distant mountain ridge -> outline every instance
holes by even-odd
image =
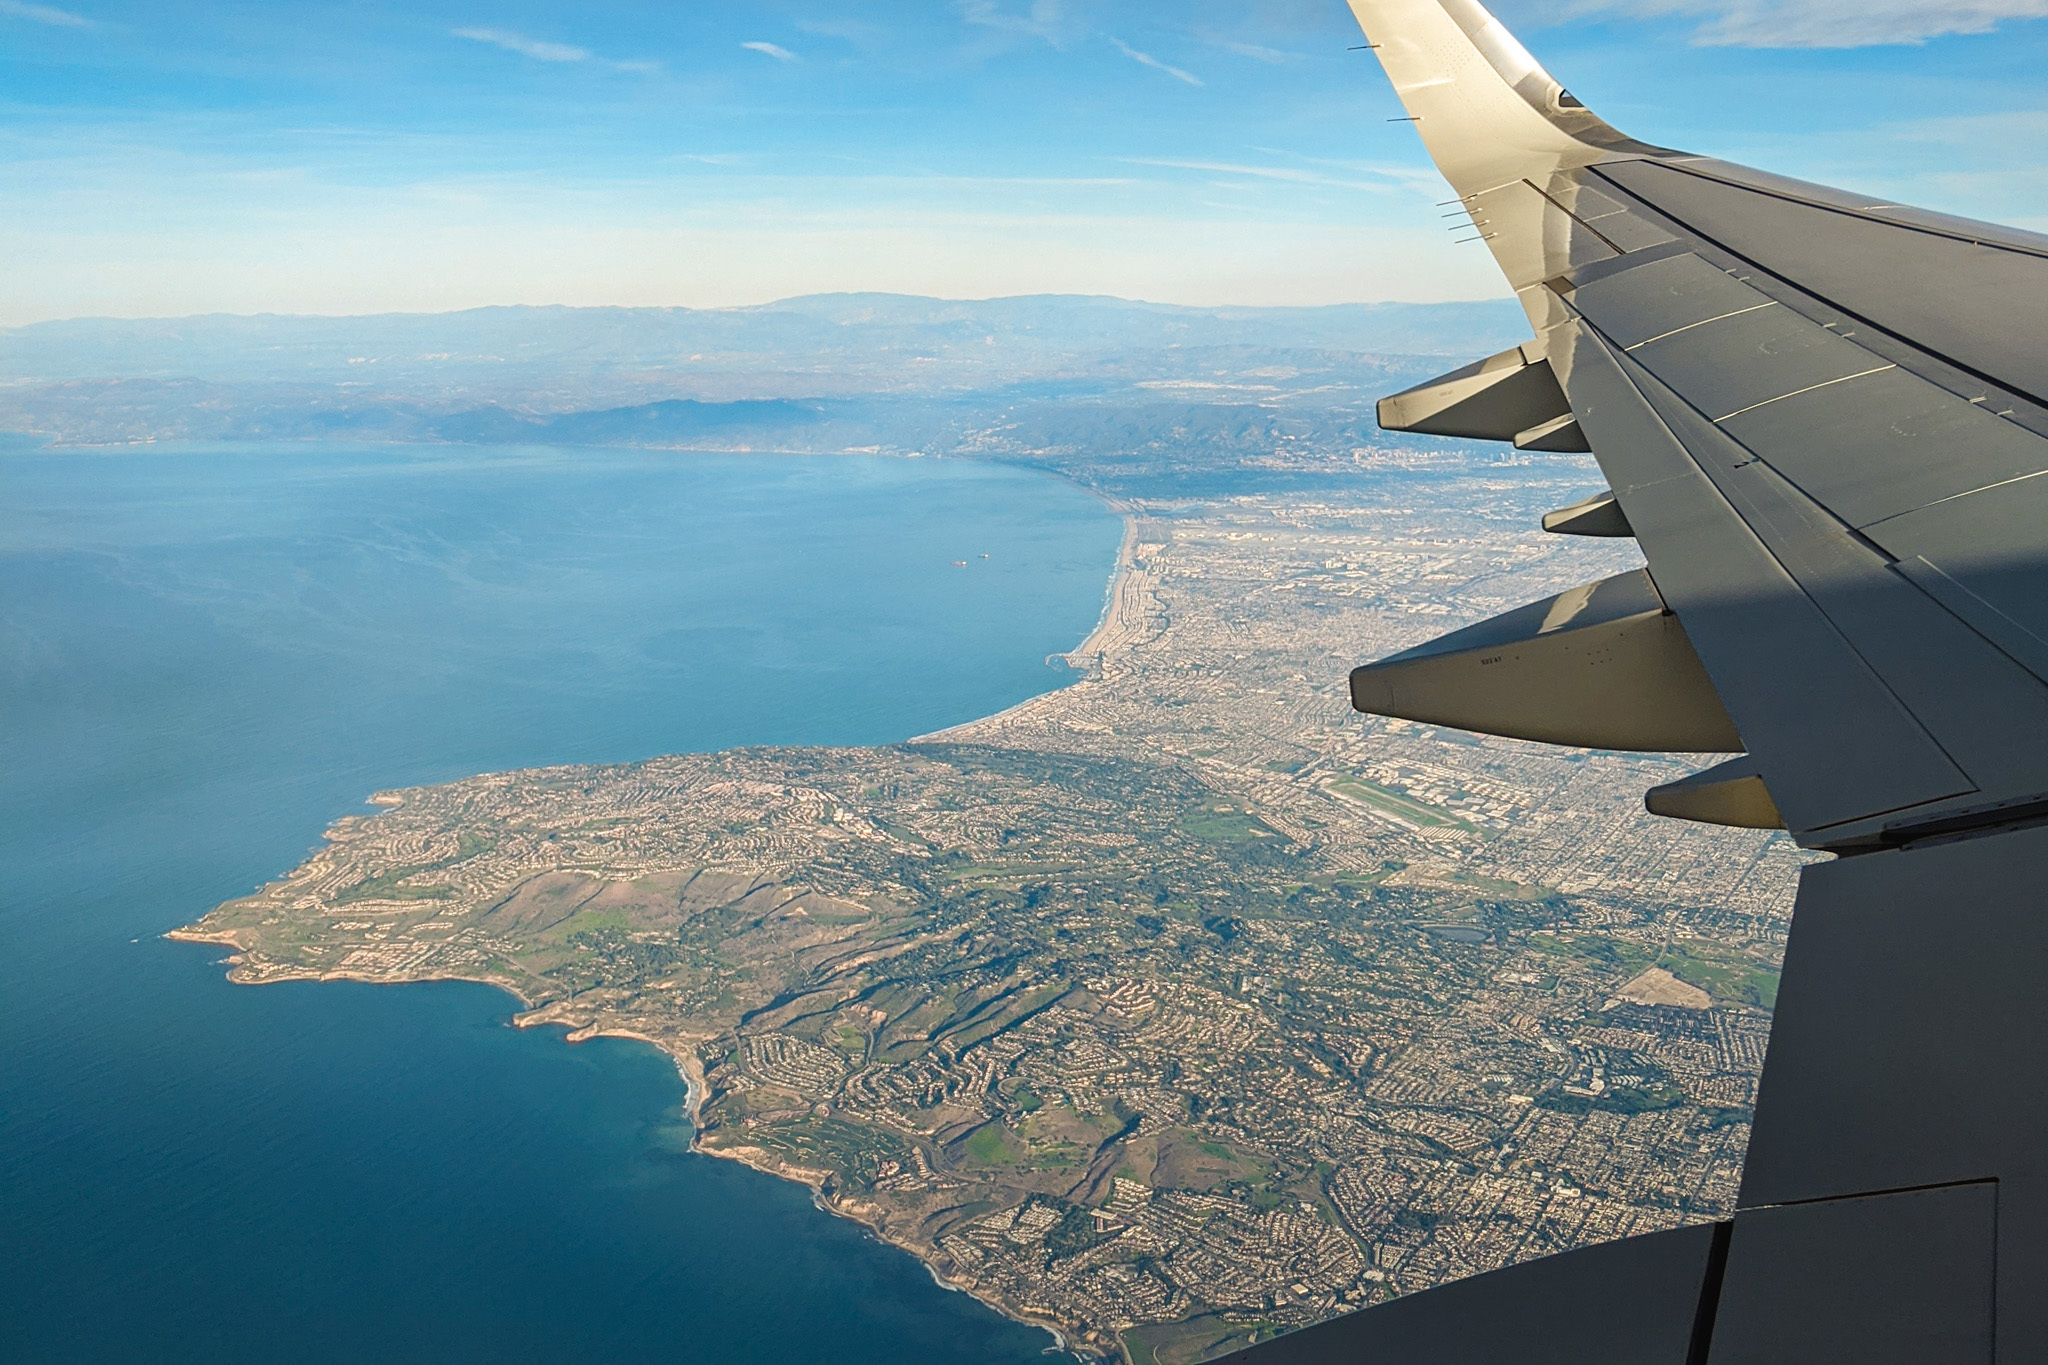
[[[503,307],[451,313],[324,317],[214,315],[156,320],[84,319],[0,330],[0,430],[63,446],[208,441],[518,444],[803,453],[886,452],[1019,460],[1055,468],[1107,490],[1328,476],[1389,443],[1372,418],[1376,397],[1526,338],[1528,325],[1513,301],[1441,304],[1340,304],[1310,308],[1196,308],[1087,296],[1035,296],[969,301],[882,294],[828,294],[738,309]]]
[[[1196,307],[1136,302],[1101,296],[1038,295],[979,300],[951,300],[891,294],[824,294],[730,309],[504,306],[443,313],[343,316],[214,314],[162,319],[83,318],[0,329],[0,376],[16,381],[98,378],[198,378],[231,382],[272,381],[381,383],[479,366],[502,372],[566,366],[585,371],[685,364],[776,368],[795,357],[844,357],[851,347],[865,359],[922,357],[1035,366],[1059,356],[1220,346],[1340,351],[1360,354],[1471,356],[1511,345],[1527,328],[1512,300],[1428,304],[1382,303],[1290,308]]]
[[[673,446],[691,440],[739,432],[770,432],[815,425],[826,417],[819,405],[779,399],[718,402],[680,399],[623,407],[536,417],[522,416],[494,406],[452,414],[433,423],[432,435],[439,440],[487,444],[541,443],[564,445]]]

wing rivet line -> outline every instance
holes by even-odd
[[[1814,384],[1743,407],[1723,416],[1712,419],[1717,424],[1776,402],[1856,379],[1898,368],[1895,364],[1886,364],[1863,371]]]
[[[1633,352],[1653,343],[1690,330],[1729,318],[1771,307],[1779,306],[1776,300],[1769,300],[1763,303],[1749,306],[1669,330],[1623,348],[1629,352]]]

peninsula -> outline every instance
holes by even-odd
[[[670,1053],[690,1080],[698,1149],[811,1185],[820,1203],[918,1256],[939,1277],[1091,1354],[1176,1364],[1383,1298],[1583,1243],[1730,1215],[1765,1043],[1798,850],[1774,835],[1659,822],[1641,813],[1640,792],[1683,771],[1674,761],[1554,749],[1356,717],[1345,705],[1345,669],[1460,623],[1628,566],[1628,550],[1536,534],[1536,513],[1583,492],[1573,463],[1499,470],[1358,451],[1356,488],[1190,500],[1128,498],[1130,530],[1104,622],[1069,661],[1082,677],[998,716],[900,745],[855,749],[753,749],[491,775],[375,796],[378,813],[340,820],[304,865],[177,935],[233,945],[233,980],[462,978],[499,984],[525,1004],[519,1022],[638,1037]]]

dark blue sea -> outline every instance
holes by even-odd
[[[0,1360],[182,1362],[1035,1361],[1051,1340],[938,1287],[913,1259],[814,1209],[804,1189],[688,1152],[681,1083],[668,1059],[639,1044],[506,1028],[512,1000],[482,985],[226,984],[217,949],[158,936],[289,868],[373,790],[529,765],[616,760],[750,743],[855,744],[897,740],[995,710],[1064,682],[1043,658],[1076,645],[1097,617],[1121,528],[1104,507],[1073,487],[1026,472],[955,462],[323,445],[0,453]]]

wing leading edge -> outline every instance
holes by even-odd
[[[1844,855],[1804,871],[1736,1217],[1708,1235],[1659,1234],[1558,1256],[1355,1314],[1240,1354],[1249,1361],[1917,1362],[2048,1360],[2048,1102],[2016,1079],[2048,1042],[2027,985],[2048,969],[2048,917],[2037,913],[2048,853],[2048,418],[2048,239],[1807,184],[1631,140],[1586,110],[1476,0],[1350,0],[1416,129],[1523,305],[1533,340],[1381,402],[1383,427],[1594,453],[1610,488],[1543,519],[1546,531],[1636,537],[1648,571],[1569,592],[1353,672],[1359,710],[1594,747],[1739,751],[1738,757],[1647,795],[1653,813],[1788,830],[1803,845]],[[1585,1333],[1590,1320],[1629,1322],[1624,1342]]]

